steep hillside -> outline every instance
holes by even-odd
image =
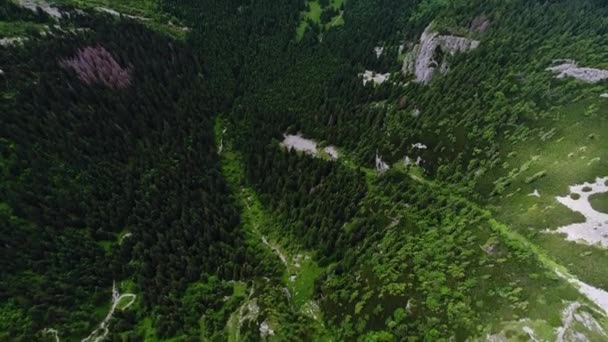
[[[605,136],[608,110],[608,6],[604,1],[365,0],[272,1],[212,0],[53,1],[6,1],[0,5],[0,167],[0,226],[2,271],[0,277],[0,341],[159,341],[449,341],[608,341],[608,227]]]

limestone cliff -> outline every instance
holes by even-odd
[[[405,75],[412,74],[416,75],[416,82],[427,84],[431,81],[438,67],[443,74],[450,70],[446,60],[442,58],[438,58],[437,54],[443,54],[448,53],[452,55],[469,51],[478,47],[480,43],[479,41],[466,38],[449,35],[441,35],[433,31],[432,24],[430,24],[421,35],[420,41],[406,57],[403,64],[402,71]]]

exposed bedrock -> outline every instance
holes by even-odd
[[[431,81],[438,67],[441,73],[445,73],[449,70],[449,66],[443,56],[445,54],[455,55],[457,53],[463,53],[475,49],[480,45],[480,41],[474,40],[468,38],[449,35],[439,35],[439,33],[433,31],[432,24],[430,24],[421,35],[420,41],[406,57],[403,64],[402,71],[405,75],[414,74],[416,78],[416,82],[427,84]]]

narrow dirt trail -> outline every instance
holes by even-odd
[[[87,337],[80,342],[96,342],[103,341],[109,333],[109,322],[113,316],[116,309],[121,300],[126,298],[130,298],[130,302],[121,308],[122,311],[126,309],[133,304],[136,298],[135,294],[126,293],[121,295],[116,288],[115,283],[113,283],[112,294],[112,304],[110,309],[108,313],[104,319],[96,329]]]
[[[104,340],[109,333],[109,323],[113,316],[120,302],[127,298],[131,300],[125,305],[118,309],[121,310],[125,310],[135,302],[136,295],[130,293],[120,294],[116,287],[115,283],[114,281],[112,291],[112,304],[108,313],[104,319],[95,330],[93,330],[89,336],[81,340],[81,342],[99,342]],[[56,329],[50,328],[45,328],[41,333],[54,336],[56,342],[60,342],[59,333]]]

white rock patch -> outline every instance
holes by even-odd
[[[398,55],[401,55],[403,52],[405,48],[405,45],[404,44],[400,44],[398,48]]]
[[[338,159],[339,155],[338,151],[337,150],[334,146],[328,146],[324,148],[324,152],[328,154],[329,155],[331,159]]]
[[[608,93],[604,93],[600,95],[600,98],[608,98]]]
[[[416,149],[420,149],[422,150],[427,149],[427,145],[423,144],[419,142],[420,143],[412,144],[412,148]]]
[[[384,51],[384,47],[378,46],[379,47],[375,47],[374,50],[377,59],[381,57]]]
[[[227,131],[227,128],[224,128],[222,131],[222,135],[220,141],[220,146],[218,148],[218,154],[221,154],[223,150],[224,146],[224,136]]]
[[[261,337],[263,338],[269,336],[274,336],[274,331],[267,320],[265,320],[265,321],[261,323],[259,328],[260,334]]]
[[[123,239],[127,239],[131,237],[132,237],[132,233],[130,232],[125,233],[121,238],[120,236],[119,243],[119,244],[123,244],[121,243],[125,240]]]
[[[17,0],[17,4],[22,7],[30,10],[36,12],[38,7],[44,12],[50,16],[54,18],[62,18],[62,12],[58,8],[51,5],[45,0]]]
[[[390,169],[389,165],[385,162],[383,161],[381,156],[376,152],[375,163],[376,170],[380,173],[383,173]]]
[[[605,291],[584,283],[577,279],[570,279],[569,281],[574,284],[578,285],[579,292],[583,293],[587,298],[593,302],[598,306],[604,310],[608,316],[608,292]]]
[[[541,196],[541,195],[538,189],[535,189],[534,192],[533,192],[527,195],[530,196],[536,197],[540,198]]]
[[[590,331],[596,332],[602,335],[606,336],[606,333],[602,327],[588,312],[584,311],[577,313],[574,314],[574,316],[575,320],[582,324],[584,326]]]
[[[541,342],[542,340],[536,336],[536,335],[535,331],[531,328],[527,326],[525,326],[524,325],[523,330],[529,336],[532,341],[537,342]]]
[[[592,208],[588,198],[592,195],[608,192],[608,187],[606,184],[608,177],[596,178],[595,183],[587,183],[576,185],[570,187],[570,193],[575,195],[579,199],[575,199],[571,196],[557,197],[557,201],[574,211],[581,213],[585,218],[585,223],[577,223],[561,227],[554,231],[548,230],[544,232],[558,233],[562,233],[566,234],[569,241],[582,242],[593,245],[598,244],[603,247],[608,248],[608,214],[599,212]]]
[[[608,79],[608,70],[597,69],[593,68],[579,67],[575,61],[569,60],[565,60],[564,63],[554,66],[545,69],[558,75],[554,76],[558,79],[562,79],[567,77],[571,77],[584,82],[591,83],[596,83],[606,79]]]
[[[362,77],[363,83],[365,86],[368,82],[372,82],[376,85],[382,84],[383,83],[389,79],[391,73],[387,73],[383,74],[374,72],[374,71],[367,70],[363,73],[359,74],[359,77]]]
[[[304,138],[300,134],[296,135],[284,135],[284,141],[280,144],[289,149],[292,148],[297,151],[298,151],[313,155],[316,155],[317,151],[317,143],[313,140]]]
[[[570,283],[575,285],[580,293],[587,297],[591,301],[603,310],[607,316],[608,314],[608,292],[601,289],[596,288],[581,281],[577,279],[570,275],[563,275],[560,271],[556,270],[556,274],[560,277],[567,280]]]
[[[42,333],[46,335],[47,334],[52,335],[54,338],[55,342],[60,342],[59,335],[58,337],[58,332],[56,329],[50,328],[46,328],[42,330]]]
[[[8,47],[22,44],[26,39],[27,38],[19,37],[10,37],[8,38],[4,38],[0,39],[0,46]]]
[[[505,342],[507,341],[506,338],[499,334],[495,334],[493,335],[487,335],[486,337],[486,341],[489,342]]]
[[[581,339],[577,338],[580,336],[575,336],[576,332],[569,329],[574,321],[574,313],[581,305],[580,303],[576,302],[569,305],[565,309],[562,314],[562,326],[558,329],[556,342],[572,341],[570,340],[577,337],[576,341],[589,341],[583,335]]]
[[[480,45],[480,41],[448,35],[440,35],[432,30],[432,24],[430,24],[421,35],[419,44],[415,46],[413,50],[404,60],[402,71],[405,75],[414,74],[416,77],[416,82],[427,84],[431,81],[435,73],[435,70],[439,67],[441,72],[444,73],[448,71],[449,67],[445,61],[440,62],[435,60],[435,51],[439,48],[444,52],[452,55],[469,51],[475,49]]]
[[[580,309],[584,306],[578,302],[572,302],[564,310],[562,314],[562,326],[557,329],[557,334],[556,341],[559,342],[582,341],[589,341],[588,337],[582,332],[574,329],[574,323],[579,322],[586,328],[588,332],[594,332],[607,337],[606,333],[599,323],[587,312]]]
[[[294,148],[294,150],[315,156],[319,156],[320,151],[317,142],[311,139],[304,138],[301,134],[293,135],[289,135],[285,134],[284,139],[281,143],[281,145],[288,149]],[[339,154],[335,146],[329,145],[322,150],[329,155],[330,159],[335,160],[339,158]]]
[[[407,167],[411,165],[413,165],[420,166],[420,165],[423,161],[423,160],[419,155],[415,161],[408,156],[405,156],[404,161],[403,161],[405,166]]]
[[[302,312],[315,320],[318,320],[320,315],[320,308],[317,302],[313,301],[309,301],[304,304],[301,308]]]

